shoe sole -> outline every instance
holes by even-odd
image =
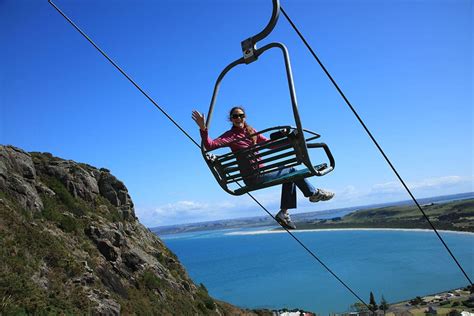
[[[283,220],[278,217],[275,217],[276,221],[283,227],[289,229],[296,229],[296,227],[292,227],[287,224]]]
[[[331,200],[334,196],[333,194],[332,196],[324,198],[321,198],[321,201],[326,201]]]

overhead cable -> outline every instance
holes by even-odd
[[[70,24],[85,38],[118,70],[150,101],[184,134],[198,147],[201,148],[199,144],[160,106],[123,70],[119,66],[97,45],[93,42],[91,38],[87,35],[65,14],[50,0],[47,0]],[[370,310],[369,305],[363,300],[344,282],[321,260],[307,247],[293,234],[285,228],[287,232],[315,259],[332,275],[361,302]],[[276,221],[275,217],[254,197],[249,193],[247,193],[256,203]]]
[[[452,252],[433,224],[420,205],[390,160],[376,140],[359,115],[328,71],[294,23],[282,7],[280,7],[281,11],[294,30],[298,35],[312,55],[321,67],[351,110],[368,135],[382,155],[403,186],[422,214],[446,249],[452,258],[472,287],[473,283]]]

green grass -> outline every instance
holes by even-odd
[[[157,277],[157,276],[153,271],[147,270],[142,274],[142,278],[141,282],[146,289],[151,290],[156,290],[163,286],[163,283],[161,279]]]
[[[341,228],[404,228],[413,229],[417,228],[426,229],[431,229],[430,225],[416,206],[393,206],[387,207],[357,211],[347,215],[341,219],[331,220],[319,220],[308,222],[297,222],[298,229],[318,229]],[[474,198],[469,200],[457,201],[439,204],[421,206],[436,229],[474,232]]]
[[[61,208],[65,211],[71,212],[74,215],[79,217],[86,214],[88,210],[90,213],[90,206],[83,201],[79,199],[74,198],[63,184],[57,179],[52,177],[42,176],[41,181],[54,191],[56,195],[54,198],[50,198],[49,200],[54,200],[54,202],[50,201],[59,212]]]
[[[21,213],[13,212],[7,206],[0,206],[0,263],[0,299],[4,302],[0,307],[0,313],[7,315],[38,314],[73,314],[80,313],[83,306],[79,303],[88,299],[76,292],[73,297],[62,291],[63,285],[69,278],[79,275],[83,269],[70,254],[64,241],[45,230],[47,223],[35,222],[30,219],[26,219]],[[31,278],[39,269],[43,262],[47,263],[49,286],[47,291],[34,283]]]
[[[122,296],[104,283],[99,274],[97,279],[86,288],[73,282],[87,271],[81,261],[86,261],[89,267],[98,272],[100,267],[113,270],[110,264],[105,263],[95,244],[86,235],[84,231],[92,222],[116,222],[125,221],[118,209],[102,196],[97,196],[94,201],[85,201],[72,195],[59,179],[40,173],[53,160],[61,160],[49,154],[32,153],[32,157],[37,168],[37,178],[55,193],[52,197],[46,194],[41,195],[44,207],[41,212],[31,212],[23,208],[10,196],[4,192],[0,192],[0,234],[0,315],[78,315],[91,314],[95,304],[87,297],[88,291],[97,290],[103,292],[107,289],[111,298],[120,304],[122,314],[153,315],[216,315],[216,303],[208,294],[204,285],[194,286],[174,254],[159,242],[154,243],[148,247],[156,246],[154,257],[162,264],[166,279],[151,269],[136,273],[130,278],[126,279],[113,271],[125,288],[128,296]],[[220,311],[232,310],[233,307],[218,303]],[[74,168],[94,168],[87,165],[81,164]]]

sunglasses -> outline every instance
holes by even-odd
[[[245,118],[245,114],[241,113],[243,114],[235,114],[231,115],[231,118],[234,119],[240,118],[242,118],[240,119]]]

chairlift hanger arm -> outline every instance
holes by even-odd
[[[279,0],[272,0],[273,8],[272,14],[270,20],[265,28],[259,33],[258,34],[251,37],[255,43],[263,39],[270,34],[273,30],[278,20],[280,11],[280,5]]]
[[[259,56],[269,49],[274,48],[278,48],[282,51],[284,58],[288,84],[295,121],[297,128],[302,131],[302,126],[298,111],[297,104],[296,95],[289,56],[288,51],[284,44],[280,43],[270,43],[255,51],[255,55]],[[241,64],[246,63],[244,56],[227,65],[224,69],[220,74],[216,81],[206,121],[206,128],[209,129],[214,107],[217,97],[221,82],[227,73],[233,68]]]
[[[216,81],[211,101],[211,105],[208,114],[207,113],[206,123],[205,125],[208,130],[210,125],[210,124],[213,112],[213,110],[216,99],[220,86],[221,82],[224,77],[230,70],[238,65],[245,63],[245,61],[243,57],[242,57],[227,65],[221,73]]]
[[[258,59],[258,54],[256,54],[257,49],[256,47],[256,43],[262,40],[270,34],[273,30],[278,20],[280,11],[280,5],[279,0],[272,0],[273,7],[272,14],[270,20],[264,29],[259,33],[241,42],[241,46],[244,57],[245,63],[250,63]]]

